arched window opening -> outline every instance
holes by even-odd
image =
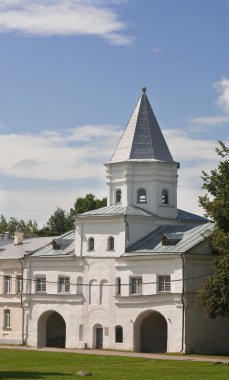
[[[100,304],[99,303],[99,298],[100,296],[99,291],[99,287],[96,280],[94,279],[89,281],[89,304],[96,305]]]
[[[100,283],[100,305],[105,304],[105,305],[108,304],[109,296],[109,292],[108,281],[106,280],[102,280]]]
[[[91,236],[88,240],[88,251],[93,251],[94,249],[94,238],[92,237]]]
[[[83,279],[82,276],[78,276],[80,277],[77,277],[77,294],[82,294],[83,283]]]
[[[107,244],[107,250],[109,251],[113,251],[114,249],[114,237],[110,236],[108,239]]]
[[[116,295],[121,295],[121,279],[122,278],[118,277],[116,279]]]
[[[122,326],[119,325],[115,327],[115,342],[118,343],[123,343],[123,330]]]
[[[168,204],[169,203],[168,190],[167,189],[163,189],[162,194],[162,204]]]
[[[116,203],[121,203],[122,198],[122,194],[121,189],[118,189],[116,192]]]
[[[137,193],[137,203],[146,203],[147,201],[146,193],[145,189],[139,189]]]

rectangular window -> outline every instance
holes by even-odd
[[[70,290],[70,278],[68,277],[59,277],[58,286],[58,292],[63,293],[69,292]]]
[[[142,294],[142,277],[132,277],[130,280],[130,294]]]
[[[17,276],[16,281],[16,291],[17,293],[21,293],[22,291],[22,276]]]
[[[158,276],[158,291],[161,292],[167,292],[171,291],[171,280],[170,275],[160,275],[162,276]]]
[[[10,311],[11,310],[8,309],[4,310],[4,319],[3,324],[4,328],[10,328],[11,325],[10,320]]]
[[[38,277],[36,280],[36,291],[39,292],[46,292],[46,277]]]
[[[4,276],[4,293],[11,293],[11,277],[9,276]]]

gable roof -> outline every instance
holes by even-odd
[[[101,208],[88,211],[81,214],[78,214],[73,217],[78,218],[78,217],[97,216],[109,216],[122,215],[145,216],[152,216],[157,217],[157,215],[152,213],[151,212],[137,206],[132,205],[124,206],[120,204],[115,204],[115,205],[103,207]],[[205,223],[209,221],[205,218],[201,216],[182,210],[178,209],[177,212],[177,220],[180,221],[184,221],[196,223]]]
[[[145,86],[142,90],[142,94],[127,125],[111,159],[110,162],[117,162],[132,159],[151,159],[174,163],[175,163],[170,152],[150,104],[146,94],[146,89]]]
[[[205,239],[212,231],[215,225],[211,222],[199,225],[194,224],[184,225],[171,225],[161,226],[157,228],[150,233],[127,248],[124,256],[132,256],[141,253],[141,254],[160,253],[170,254],[171,253],[178,253],[180,254],[186,252],[199,243]],[[168,235],[170,236],[172,234],[177,234],[182,235],[182,239],[179,240],[176,245],[171,245],[167,246],[163,245],[161,240],[163,236]]]
[[[149,216],[157,216],[152,213],[141,208],[133,205],[124,206],[120,204],[115,204],[117,205],[108,206],[97,209],[92,210],[81,214],[75,215],[75,217],[97,216],[107,216],[124,215],[128,215]]]
[[[48,244],[41,246],[29,254],[29,256],[38,257],[43,257],[66,256],[70,256],[74,255],[75,251],[75,232],[72,230],[58,237],[59,238],[50,239]]]
[[[0,259],[18,259],[23,257],[33,251],[39,247],[46,245],[54,238],[52,237],[37,237],[33,238],[28,238],[24,239],[23,244],[15,245],[14,246],[14,241],[13,239],[5,240],[0,241]]]
[[[205,223],[209,221],[208,219],[202,216],[200,216],[196,214],[191,213],[180,209],[177,209],[177,219],[181,221],[187,221],[200,222]]]

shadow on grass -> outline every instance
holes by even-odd
[[[68,378],[72,376],[72,374],[63,373],[47,372],[37,372],[17,371],[0,371],[0,379],[44,379],[48,377],[49,376],[53,376],[54,378],[58,376],[68,376]]]

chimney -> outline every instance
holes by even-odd
[[[15,231],[14,238],[14,245],[18,245],[23,244],[23,239],[24,235],[23,232],[17,231]]]

